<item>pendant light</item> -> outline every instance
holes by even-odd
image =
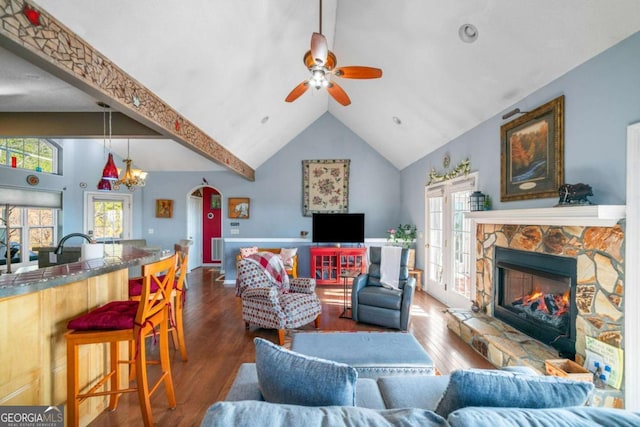
[[[110,191],[112,190],[111,183],[110,181],[105,179],[101,179],[97,185],[97,189],[100,191]]]
[[[113,155],[110,150],[109,152],[107,161],[103,170],[102,177],[103,180],[112,181],[118,181],[118,171],[113,159]],[[109,108],[109,148],[111,151],[112,129],[112,112]]]
[[[112,155],[109,151],[107,162],[103,170],[102,176],[100,180],[97,185],[97,189],[100,191],[111,191],[112,189],[110,176],[112,176],[111,165],[115,171],[115,178],[117,181],[117,169],[114,164]],[[98,106],[103,107],[103,152],[106,152],[106,110],[110,108],[109,105],[102,102],[98,102]],[[111,111],[109,111],[110,124],[109,125],[109,130],[110,142],[111,140]]]

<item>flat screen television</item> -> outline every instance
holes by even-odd
[[[364,213],[314,213],[312,217],[312,241],[315,243],[364,243],[365,233],[365,217]]]

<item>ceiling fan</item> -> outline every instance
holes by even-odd
[[[378,68],[359,66],[348,66],[335,68],[337,63],[336,57],[333,52],[329,51],[327,41],[325,37],[322,33],[322,0],[319,0],[320,4],[319,23],[319,32],[313,32],[311,40],[311,49],[305,53],[303,60],[305,65],[311,73],[311,77],[298,85],[293,89],[285,99],[286,102],[293,102],[303,94],[310,87],[317,89],[325,88],[334,99],[343,106],[348,106],[351,102],[347,94],[338,84],[331,80],[332,75],[337,77],[355,79],[369,79],[380,78],[382,75],[382,70]]]

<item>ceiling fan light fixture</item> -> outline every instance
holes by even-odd
[[[292,102],[299,98],[310,87],[314,87],[317,91],[324,87],[334,100],[344,106],[350,105],[351,101],[345,91],[338,84],[331,80],[332,75],[342,78],[353,79],[373,79],[382,77],[382,70],[377,68],[361,66],[348,66],[335,69],[337,62],[335,55],[329,50],[326,38],[322,33],[322,0],[319,0],[320,7],[319,20],[319,31],[312,34],[311,41],[311,49],[305,53],[303,60],[304,64],[311,74],[309,78],[296,86],[285,98],[285,102]]]
[[[461,40],[466,43],[472,43],[476,41],[478,37],[478,31],[476,27],[471,24],[463,24],[459,29],[458,33]]]
[[[317,89],[324,88],[322,87],[327,87],[329,82],[328,81],[327,76],[324,70],[320,68],[313,70],[311,79],[310,81],[311,85]]]

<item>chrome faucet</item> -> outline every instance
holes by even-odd
[[[91,237],[87,235],[80,233],[70,233],[62,238],[59,243],[54,252],[54,254],[59,255],[61,254],[63,250],[64,244],[67,240],[73,237],[82,237],[90,243],[94,243]]]

